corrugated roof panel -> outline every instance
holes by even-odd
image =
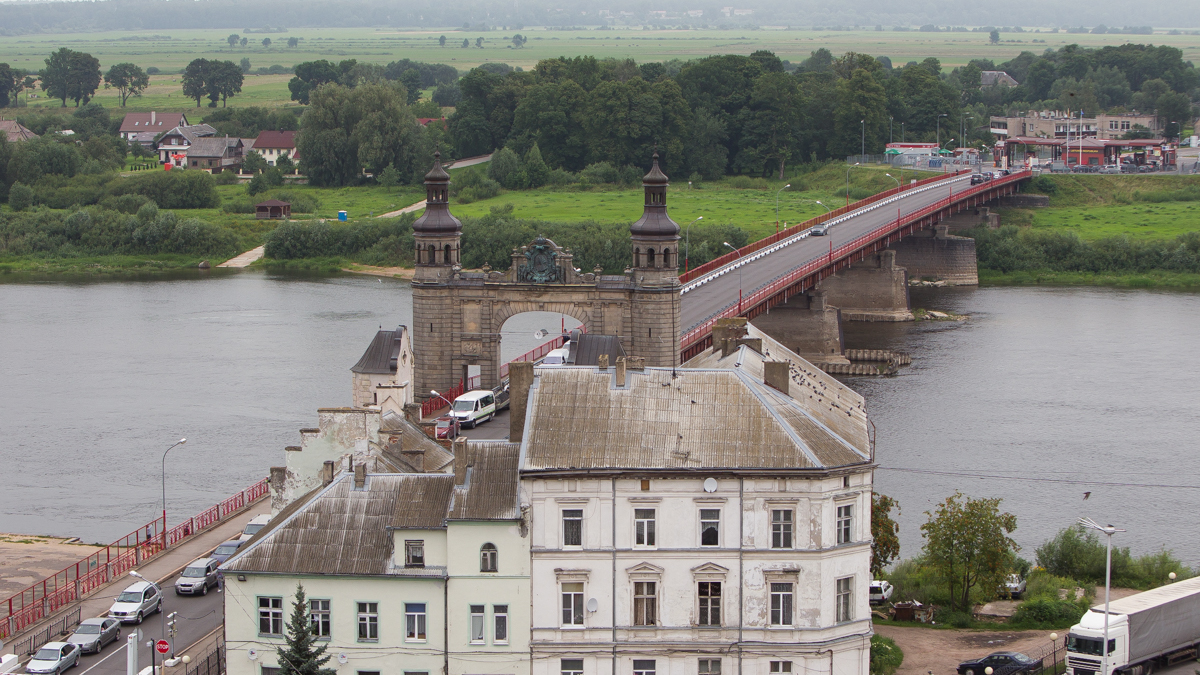
[[[474,442],[468,445],[470,472],[470,477],[467,485],[456,488],[455,495],[449,518],[464,520],[514,520],[520,517],[518,498],[519,479],[517,470],[519,460],[520,444],[505,442]]]

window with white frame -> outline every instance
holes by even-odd
[[[584,584],[580,582],[561,583],[562,605],[562,626],[583,626],[583,604]]]
[[[357,608],[358,630],[358,641],[378,641],[378,603],[372,602],[357,602]]]
[[[721,626],[721,596],[722,586],[721,582],[700,581],[698,585],[698,604],[699,614],[697,624],[703,626]]]
[[[835,527],[837,544],[846,544],[852,542],[853,505],[848,504],[846,505],[838,506],[836,512],[836,522]]]
[[[329,638],[331,635],[330,611],[331,601],[327,599],[309,599],[310,613],[310,623],[313,635],[318,638]]]
[[[583,513],[582,509],[565,509],[562,511],[563,547],[582,547],[582,525]]]
[[[699,659],[698,668],[698,675],[721,675],[721,659]]]
[[[266,597],[260,596],[258,600],[259,610],[259,634],[265,635],[279,636],[283,634],[283,602],[282,597]]]
[[[566,658],[560,660],[560,675],[583,675],[583,659],[564,659]]]
[[[791,673],[792,671],[792,661],[770,661],[770,673],[774,674]]]
[[[427,639],[426,630],[427,617],[425,603],[405,603],[406,635],[406,641],[423,641]]]
[[[655,675],[655,660],[647,660],[635,659],[633,662],[633,675]]]
[[[634,610],[633,625],[638,626],[651,626],[656,625],[657,595],[657,582],[649,581],[636,581],[634,585]]]
[[[493,623],[494,627],[493,634],[493,640],[494,644],[508,644],[508,605],[493,605]]]
[[[836,580],[836,622],[841,623],[853,620],[852,609],[853,577],[845,577]]]
[[[490,543],[486,543],[481,547],[480,560],[480,572],[496,572],[498,568],[498,552],[496,546]]]
[[[654,546],[656,541],[655,524],[655,519],[656,511],[652,508],[639,508],[635,510],[635,545],[640,546]]]
[[[423,540],[405,540],[405,567],[413,567],[415,568],[424,567],[424,549]]]
[[[770,587],[770,625],[775,626],[791,626],[793,610],[793,584],[789,582],[771,582]]]
[[[793,547],[793,515],[794,513],[792,509],[773,509],[771,512],[771,547],[778,549],[789,549]]]
[[[719,533],[720,525],[720,509],[700,509],[700,540],[701,546],[720,546],[720,541]]]
[[[481,644],[485,642],[485,605],[470,605],[470,642],[476,644]]]

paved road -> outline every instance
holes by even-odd
[[[832,227],[828,236],[814,236],[803,235],[803,239],[752,262],[747,263],[683,294],[681,304],[681,336],[726,308],[737,304],[740,288],[744,296],[749,296],[753,291],[822,256],[828,255],[829,251],[877,228],[896,218],[899,213],[910,213],[932,204],[950,195],[951,190],[960,191],[969,185],[970,174],[948,180],[924,191],[915,191],[894,202],[868,211]]]
[[[461,434],[472,440],[504,440],[508,438],[510,426],[510,413],[509,409],[505,409],[497,414],[493,420],[482,424],[472,429],[464,429]]]

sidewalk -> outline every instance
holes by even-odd
[[[257,501],[241,512],[169,549],[152,560],[135,568],[142,575],[161,584],[172,577],[194,560],[208,554],[220,543],[237,537],[253,517],[270,512],[271,500],[267,498]],[[79,603],[82,619],[102,616],[106,614],[116,596],[135,580],[125,574],[116,578]],[[5,641],[9,645],[15,645],[31,634],[41,630],[60,615],[75,607],[61,609],[53,615]]]

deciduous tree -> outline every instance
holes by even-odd
[[[296,37],[289,37],[286,45],[290,48],[296,48],[298,45],[299,39]]]
[[[149,86],[149,76],[138,66],[132,63],[119,63],[114,65],[105,73],[104,78],[105,88],[111,87],[116,89],[119,97],[121,107],[125,107],[127,99],[132,96],[141,96],[142,92]]]
[[[229,35],[226,40],[232,50],[236,46],[241,42],[241,38],[238,34],[234,33]]]
[[[209,79],[210,63],[207,59],[197,58],[190,62],[186,67],[181,79],[182,88],[184,95],[196,101],[196,106],[200,108],[200,100],[208,93],[207,84]]]
[[[899,557],[900,545],[898,536],[899,526],[891,516],[891,512],[894,507],[899,515],[899,504],[888,496],[875,492],[872,496],[871,524],[872,544],[871,571],[873,576],[877,577],[881,575],[886,566]]]
[[[269,37],[264,37],[261,43],[263,47],[268,49],[271,47],[272,41]]]
[[[68,99],[74,100],[77,106],[87,103],[95,93],[101,82],[100,62],[89,54],[78,52],[65,48],[61,48],[45,60],[46,67],[40,72],[41,88],[55,98],[60,98],[64,108]]]
[[[210,61],[206,84],[206,88],[211,102],[209,107],[214,107],[218,98],[222,103],[223,108],[226,104],[227,98],[240,93],[244,79],[241,68],[237,65],[230,61]]]
[[[406,90],[406,102],[409,106],[420,100],[422,88],[422,81],[420,73],[414,69],[408,69],[400,76],[400,81],[404,86]]]
[[[441,47],[445,47],[447,40],[446,36],[442,34],[439,38],[439,46]]]
[[[801,106],[800,93],[795,78],[781,72],[767,72],[755,80],[750,101],[737,118],[743,130],[739,151],[735,164],[737,170],[760,174],[777,171],[779,179],[783,179],[786,164],[798,147],[801,122]]]
[[[10,100],[15,100],[17,95],[21,89],[22,79],[17,71],[13,69],[6,63],[0,63],[0,108],[6,107],[10,104]]]
[[[957,492],[938,505],[934,512],[926,512],[929,521],[920,527],[926,540],[923,552],[927,563],[936,570],[948,586],[951,607],[960,611],[970,611],[972,591],[976,589],[990,597],[1009,571],[1009,565],[1021,548],[1008,535],[1017,528],[1016,517],[1009,513],[999,512],[1000,498],[972,499]]]

